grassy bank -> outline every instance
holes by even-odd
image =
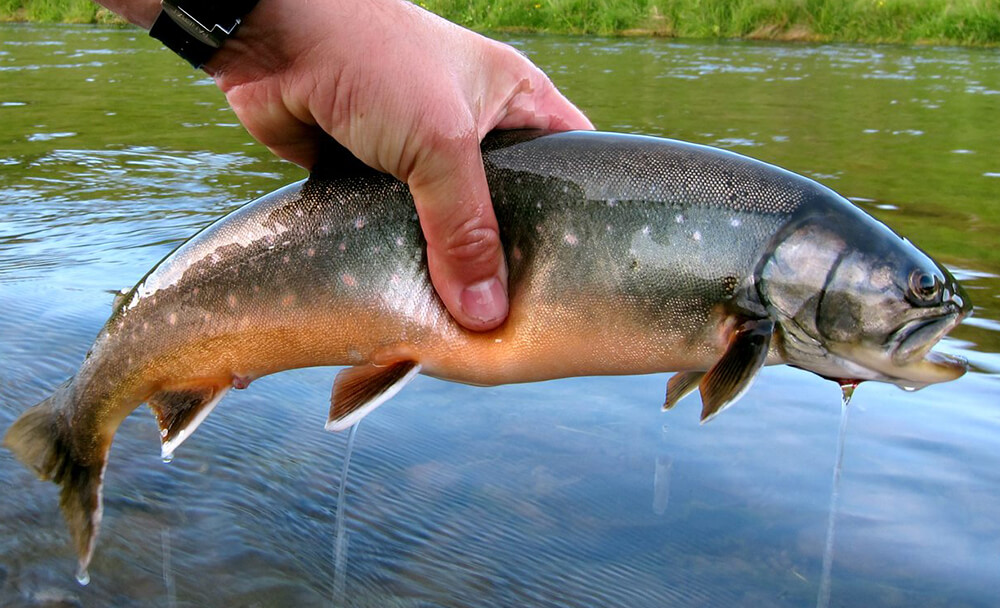
[[[89,0],[0,0],[0,21],[16,21],[62,23],[115,23],[124,24],[125,22],[109,11]]]
[[[968,45],[1000,45],[1000,0],[418,0],[418,4],[451,20],[477,30],[511,30],[562,33],[617,35],[649,35],[706,38],[732,38],[913,43],[923,42]],[[88,0],[0,0],[0,19],[42,22],[115,22],[115,16]]]
[[[934,42],[968,45],[1000,45],[1000,0],[528,0],[420,0],[421,5],[452,20],[477,29],[522,29],[551,32],[609,34],[642,34],[702,38],[741,38],[886,42]]]

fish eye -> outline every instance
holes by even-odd
[[[909,278],[909,287],[911,292],[919,302],[933,302],[937,300],[941,292],[942,283],[939,278],[918,268],[912,271]]]

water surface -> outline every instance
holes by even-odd
[[[667,375],[573,379],[519,386],[472,388],[421,377],[361,425],[346,486],[344,557],[335,564],[336,510],[346,435],[323,432],[333,369],[300,370],[262,379],[246,391],[232,392],[168,465],[161,463],[154,419],[142,407],[125,422],[116,439],[107,473],[104,526],[87,588],[79,588],[54,485],[38,483],[4,450],[0,455],[0,604],[156,605],[539,606],[798,606],[815,605],[822,571],[840,412],[839,388],[804,371],[767,368],[740,404],[701,427],[696,398],[660,413]],[[886,385],[861,385],[851,406],[835,522],[830,585],[832,606],[993,606],[1000,595],[1000,252],[1000,56],[994,51],[923,47],[731,43],[531,36],[508,39],[535,59],[602,129],[661,135],[725,147],[807,174],[838,190],[933,254],[964,280],[977,310],[940,348],[969,358],[974,370],[958,381],[908,394]],[[114,290],[132,285],[158,260],[199,227],[256,196],[304,176],[298,168],[274,159],[246,135],[211,82],[134,30],[0,25],[0,430],[74,372],[110,310]]]

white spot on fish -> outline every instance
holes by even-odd
[[[568,185],[563,185],[562,188],[562,192],[564,193],[568,193],[569,191]]]
[[[298,217],[302,217],[303,213],[301,209],[297,209],[295,213],[296,216]]]
[[[649,235],[650,233],[650,226],[647,225],[643,227],[642,232],[643,235]]]
[[[290,260],[290,256],[286,254],[282,258],[282,262],[284,263],[288,263]]]
[[[578,239],[574,234],[570,233],[565,233],[563,241],[572,246],[578,244]]]
[[[341,279],[343,284],[349,287],[353,287],[356,286],[357,282],[354,276],[345,273],[341,275]]]
[[[735,227],[739,227],[741,224],[741,220],[738,218],[732,218],[730,222],[731,226],[735,228]]]
[[[677,224],[682,224],[685,220],[684,216],[681,214],[677,214],[674,219]]]
[[[173,326],[176,325],[177,321],[177,314],[172,312],[168,316],[168,321],[169,325]]]
[[[143,331],[149,330],[148,329],[148,322],[143,322],[142,326],[141,326]]]
[[[702,240],[702,235],[700,231],[696,231],[692,233],[691,237],[694,241],[699,242]]]
[[[203,316],[203,321],[207,323],[208,322],[210,322],[212,318],[212,314],[210,313],[205,313]]]
[[[360,217],[355,220],[355,224],[354,224],[356,229],[361,229],[365,227],[366,223],[366,222],[365,218],[361,217]]]
[[[235,295],[233,294],[228,294],[227,299],[227,303],[230,308],[235,308],[237,304],[237,299]]]
[[[516,246],[515,246],[512,252],[512,256],[514,260],[518,261],[522,260],[523,256],[523,254],[520,248]]]
[[[346,250],[346,245],[344,242],[340,242],[338,246],[338,250],[342,252]]]
[[[402,236],[398,236],[395,240],[395,243],[397,247],[402,247],[404,244],[404,240]]]
[[[493,341],[497,344],[503,343],[501,338],[497,338]]]
[[[537,209],[541,209],[542,207],[542,203],[540,202],[536,202],[535,206]]]
[[[615,199],[609,199],[607,202],[607,206],[610,207],[615,207],[618,203],[619,202]]]

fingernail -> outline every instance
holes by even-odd
[[[460,298],[462,308],[466,315],[485,323],[490,323],[503,319],[507,313],[507,300],[505,291],[498,277],[494,277],[467,287],[462,291]]]

